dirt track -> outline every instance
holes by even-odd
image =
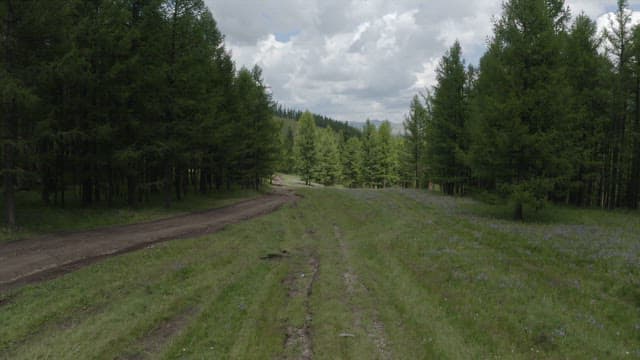
[[[245,201],[227,207],[150,222],[74,233],[49,235],[0,245],[0,292],[26,284],[54,278],[88,265],[105,258],[137,250],[159,242],[208,234],[221,230],[226,226],[275,211],[283,205],[295,201],[295,196],[292,192],[281,189],[276,193]]]

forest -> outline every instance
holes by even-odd
[[[2,141],[2,180],[5,223],[15,225],[16,191],[39,191],[45,204],[64,207],[70,198],[79,199],[82,205],[122,203],[132,206],[148,200],[151,193],[162,193],[166,207],[189,191],[207,192],[236,185],[256,189],[273,171],[277,160],[279,127],[272,117],[273,103],[259,67],[237,69],[214,19],[202,0],[9,0],[0,2],[1,35],[0,102]]]
[[[587,207],[638,209],[640,201],[640,26],[633,26],[628,1],[621,0],[604,34],[584,13],[573,17],[563,1],[508,1],[496,22],[486,52],[477,66],[467,64],[457,41],[438,63],[435,86],[415,96],[405,119],[403,136],[394,136],[389,122],[377,127],[368,121],[362,132],[329,117],[280,106],[272,98],[259,67],[238,69],[213,17],[202,0],[39,0],[23,1],[9,0],[0,5],[2,21],[0,91],[2,111],[2,180],[5,223],[15,225],[16,191],[38,191],[46,205],[64,206],[71,198],[85,206],[101,203],[134,206],[162,193],[166,207],[189,191],[203,193],[235,187],[260,188],[276,171],[300,174],[306,183],[376,188],[391,187],[439,188],[446,194],[506,199],[514,205],[514,218],[522,219],[525,207],[536,210],[551,202]]]
[[[4,223],[0,228],[0,359],[628,359],[640,357],[640,25],[627,0],[591,1],[602,16],[596,21],[584,14],[572,14],[564,0],[421,1],[105,0],[0,0],[0,170]],[[436,36],[435,25],[462,35],[472,19],[497,11],[485,48]],[[364,109],[375,120],[343,119]],[[414,71],[436,69],[433,81]],[[291,19],[295,29],[279,28],[284,17]],[[345,23],[355,7],[367,10]],[[394,122],[376,119],[388,114]]]
[[[594,20],[581,13],[573,19],[563,1],[512,1],[505,3],[502,16],[496,21],[487,51],[477,66],[465,64],[460,43],[456,41],[438,64],[435,86],[414,97],[404,123],[404,136],[394,138],[387,123],[378,129],[369,122],[362,135],[347,139],[338,129],[320,131],[314,143],[310,121],[301,122],[300,141],[293,141],[291,132],[284,141],[284,158],[296,159],[298,168],[285,166],[282,171],[297,171],[307,180],[329,185],[340,183],[352,187],[379,187],[396,186],[426,188],[436,185],[447,195],[478,195],[486,199],[503,199],[513,204],[515,219],[522,219],[525,206],[537,211],[548,202],[609,209],[624,208],[637,209],[640,204],[640,25],[632,26],[631,11],[627,1],[622,0],[604,32],[599,31]]]
[[[513,203],[515,218],[522,219],[524,206],[538,209],[547,201],[585,207],[637,209],[640,203],[640,25],[632,26],[631,10],[626,0],[618,0],[615,14],[602,34],[592,19],[581,13],[573,19],[563,0],[548,1],[508,1],[503,6],[503,15],[495,21],[494,32],[478,67],[465,65],[460,44],[456,42],[441,60],[437,72],[437,84],[432,90],[414,98],[405,125],[405,141],[413,185],[424,188],[430,181],[441,185],[445,194],[456,195],[483,192],[502,195]]]

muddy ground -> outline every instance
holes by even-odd
[[[47,235],[0,245],[0,292],[15,288],[27,284],[51,279],[109,257],[145,248],[160,242],[204,235],[219,231],[226,226],[275,211],[283,205],[295,201],[296,197],[292,191],[278,187],[273,193],[254,199],[241,202],[227,207],[139,224],[112,227],[88,231]]]

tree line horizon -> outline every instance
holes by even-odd
[[[7,0],[0,3],[0,118],[4,223],[11,227],[16,226],[16,191],[39,191],[44,204],[63,206],[73,200],[84,206],[123,204],[133,206],[148,201],[152,194],[161,194],[167,207],[184,197],[186,191],[202,193],[233,187],[258,188],[273,172],[277,160],[279,127],[272,117],[273,102],[259,67],[237,69],[211,13],[202,0]]]
[[[504,2],[502,14],[494,23],[494,32],[478,67],[465,65],[460,44],[456,41],[441,60],[437,72],[437,84],[431,92],[414,98],[405,124],[416,184],[426,180],[441,184],[445,193],[463,195],[473,191],[485,191],[498,194],[512,200],[515,219],[523,219],[523,207],[540,208],[546,201],[589,207],[638,209],[640,202],[640,25],[633,25],[628,0],[617,0],[617,9],[608,26],[601,36],[594,21],[583,13],[572,19],[570,11],[563,0],[510,0]]]
[[[540,208],[548,201],[586,207],[638,209],[640,196],[640,26],[632,27],[628,2],[621,0],[609,30],[601,38],[594,21],[582,13],[573,19],[563,0],[507,0],[479,66],[467,66],[457,41],[441,59],[433,89],[413,97],[403,136],[393,136],[389,121],[377,127],[368,120],[361,131],[325,116],[289,109],[275,103],[264,81],[260,67],[237,69],[215,21],[202,0],[8,0],[0,4],[1,34],[0,82],[2,177],[4,220],[10,226],[16,225],[16,191],[38,191],[44,204],[63,207],[71,195],[86,207],[97,203],[137,205],[160,193],[167,207],[189,192],[204,193],[238,186],[258,189],[277,171],[300,174],[306,183],[376,188],[394,186],[424,188],[437,183],[446,195],[466,195],[485,192],[510,200],[514,206],[514,218],[521,219],[525,207]]]
[[[462,57],[462,48],[457,40],[442,58],[437,69],[435,86],[412,100],[409,113],[404,122],[405,135],[398,141],[388,140],[381,155],[371,144],[371,135],[376,131],[368,121],[361,142],[357,138],[349,143],[339,134],[328,131],[342,156],[343,184],[374,187],[396,185],[424,188],[435,183],[447,195],[465,195],[485,192],[509,200],[514,208],[514,218],[523,219],[525,207],[538,210],[547,202],[562,203],[581,207],[620,208],[638,209],[640,202],[640,25],[632,26],[630,9],[627,0],[617,0],[617,9],[608,29],[600,36],[595,22],[583,13],[573,19],[563,0],[511,0],[504,2],[502,14],[494,23],[494,32],[479,66],[467,66]],[[306,157],[298,170],[307,180],[327,178],[325,171],[307,164],[314,159]],[[287,153],[296,153],[290,145]]]

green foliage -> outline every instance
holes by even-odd
[[[541,0],[531,1],[514,0],[505,3],[503,17],[496,23],[495,34],[490,50],[481,63],[481,70],[478,82],[477,126],[475,130],[471,164],[482,180],[503,188],[510,188],[512,194],[521,194],[520,188],[535,189],[525,193],[537,196],[545,193],[535,188],[541,181],[555,183],[572,170],[566,149],[566,137],[563,133],[563,125],[566,121],[565,99],[568,87],[565,80],[562,53],[563,47],[562,36],[567,16],[562,5]],[[516,203],[520,204],[520,197],[516,197]]]
[[[282,150],[280,170],[285,173],[293,173],[295,170],[295,164],[294,133],[294,129],[289,125],[286,129],[286,133],[282,137]]]
[[[348,139],[345,145],[342,156],[343,166],[344,185],[348,187],[357,187],[361,186],[363,177],[363,154],[362,143],[360,139],[356,137]]]
[[[427,162],[429,178],[434,182],[439,183],[446,194],[464,194],[464,186],[469,180],[469,172],[465,159],[469,146],[469,141],[466,131],[469,114],[468,103],[469,94],[466,88],[468,78],[461,55],[462,51],[460,44],[456,42],[442,59],[439,65],[436,78],[437,82],[431,101],[432,109],[432,115],[427,125],[425,134],[427,147]]]
[[[404,128],[404,139],[400,162],[401,170],[400,170],[402,181],[405,186],[411,186],[415,188],[421,188],[427,185],[425,168],[426,150],[426,136],[425,134],[431,115],[416,94],[411,102],[409,115],[405,119],[403,124]]]
[[[428,177],[447,194],[464,193],[468,187],[508,197],[514,205],[516,218],[522,216],[524,206],[538,208],[548,201],[585,206],[598,206],[611,209],[623,206],[634,208],[640,206],[640,65],[640,27],[632,25],[628,0],[619,0],[617,10],[603,36],[599,36],[596,23],[583,14],[577,16],[570,27],[570,13],[563,0],[509,0],[504,3],[502,15],[494,23],[494,34],[478,68],[464,68],[459,43],[455,44],[443,58],[438,69],[433,96],[426,98],[426,126],[422,136],[416,118],[422,105],[415,98],[405,125],[405,144],[402,171],[417,186],[421,164],[428,169]],[[420,140],[426,144],[426,158],[420,160],[419,151]]]
[[[94,0],[22,1],[10,0],[0,6],[1,82],[3,137],[10,140],[2,148],[6,215],[8,224],[15,217],[12,193],[16,188],[41,191],[43,202],[64,206],[71,196],[80,198],[85,206],[123,201],[133,206],[160,191],[164,194],[166,205],[182,198],[189,189],[203,193],[237,184],[247,188],[258,188],[276,169],[279,153],[278,126],[272,119],[272,101],[259,68],[237,71],[215,21],[202,0]]]
[[[329,127],[325,129],[319,129],[318,133],[317,152],[317,166],[315,172],[315,181],[321,184],[329,186],[337,184],[341,182],[342,172],[342,166],[338,141],[338,137],[336,135]]]
[[[343,122],[318,114],[312,113],[316,126],[320,128],[329,128],[348,139],[354,137],[360,136],[360,131],[354,127],[350,126],[348,122]],[[305,112],[284,107],[282,105],[278,104],[275,108],[274,112],[278,117],[291,120],[298,121]]]
[[[387,120],[380,125],[378,132],[378,150],[380,158],[379,161],[379,166],[380,172],[378,178],[378,183],[381,183],[383,188],[385,188],[397,183],[398,179],[399,163],[397,143],[392,135],[391,125]]]
[[[305,112],[301,117],[299,121],[298,132],[295,142],[296,164],[297,171],[301,176],[306,185],[310,185],[312,180],[315,178],[315,174],[318,164],[318,148],[317,150],[318,137],[315,123],[310,112]]]
[[[381,151],[378,132],[375,126],[368,119],[364,126],[362,140],[363,162],[363,169],[362,173],[364,185],[368,187],[380,187],[383,173],[382,162],[381,160],[384,154]]]

